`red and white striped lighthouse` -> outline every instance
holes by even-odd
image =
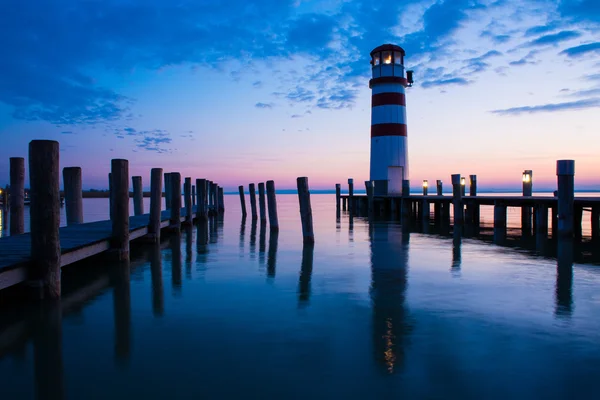
[[[405,52],[399,45],[385,44],[376,48],[371,52],[372,78],[369,83],[372,93],[371,141],[370,180],[375,182],[375,195],[402,194],[402,179],[409,179],[408,168],[407,135],[405,89],[412,84],[412,71],[408,71],[405,77],[404,58]]]

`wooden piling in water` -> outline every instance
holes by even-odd
[[[410,196],[410,180],[402,180],[402,188],[401,211],[401,224],[409,224],[411,216],[411,203],[409,198]]]
[[[69,226],[83,223],[83,212],[82,189],[82,171],[80,167],[64,167],[63,172],[64,195],[65,201],[66,215],[67,225]]]
[[[208,216],[208,194],[207,189],[208,183],[206,179],[196,179],[197,195],[197,215],[200,220],[206,220]]]
[[[494,205],[494,243],[502,243],[506,236],[507,207],[503,202],[496,201]]]
[[[130,234],[129,227],[129,176],[128,161],[123,159],[113,159],[111,162],[111,170],[112,184],[111,191],[113,199],[112,237],[111,238],[111,252],[115,259],[119,261],[129,261],[129,238]]]
[[[434,203],[434,222],[439,223],[441,219],[441,213],[442,203],[438,201]],[[442,190],[443,189],[441,180],[436,180],[436,194],[437,196],[441,196],[443,195]]]
[[[223,214],[225,210],[224,201],[224,191],[223,187],[219,186],[218,188],[219,206],[219,211],[222,215]]]
[[[251,208],[252,220],[257,220],[258,218],[257,208],[256,201],[256,194],[255,185],[256,184],[253,183],[249,184],[249,190],[250,202]]]
[[[536,236],[539,238],[544,238],[544,239],[548,237],[548,206],[544,204],[539,204],[535,206],[536,222]]]
[[[10,162],[10,235],[18,235],[24,233],[24,181],[25,175],[24,158],[18,157],[11,157]]]
[[[297,185],[299,202],[303,236],[303,242],[309,244],[314,243],[314,236],[311,204],[310,199],[310,195],[307,177],[297,177]]]
[[[134,215],[137,216],[144,214],[143,195],[142,176],[133,176],[132,179],[133,193]]]
[[[60,215],[59,166],[59,145],[57,141],[39,140],[33,140],[29,144],[30,200],[31,263],[29,274],[31,280],[39,282],[40,286],[39,296],[43,298],[58,299],[61,295],[61,281],[60,276],[61,252],[59,235]]]
[[[338,210],[339,211],[341,207],[340,201],[341,197],[341,184],[337,184],[335,185],[336,191],[336,210]]]
[[[348,210],[352,216],[355,212],[354,195],[354,186],[353,179],[349,177],[348,182],[349,189],[348,200]]]
[[[558,238],[572,238],[574,231],[573,227],[574,195],[574,160],[558,160],[557,163],[558,200]]]
[[[178,233],[180,232],[181,224],[181,174],[178,172],[172,172],[170,175],[171,189],[170,187],[171,197],[171,203],[170,224],[169,229]]]
[[[480,222],[480,207],[478,203],[473,202],[468,206],[469,210],[469,218],[468,222],[478,226]],[[470,175],[470,197],[477,197],[477,175]]]
[[[172,203],[172,192],[171,187],[172,189],[171,178],[171,173],[165,173],[164,176],[165,201],[167,211],[168,210],[171,209]]]
[[[462,196],[464,187],[461,183],[461,178],[460,174],[454,174],[451,176],[453,188],[453,197],[454,219],[454,224],[462,224],[464,221],[464,213],[462,201]]]
[[[112,174],[110,173],[108,173],[109,189],[109,219],[112,220],[113,218],[113,201],[112,182]]]
[[[343,198],[342,199],[342,210],[345,211],[347,210],[347,198],[345,197]]]
[[[196,186],[194,185],[191,186],[192,205],[192,206],[196,206],[196,197],[197,199],[196,192]]]
[[[185,177],[184,182],[184,204],[186,212],[185,221],[185,225],[192,225],[192,211],[193,213],[192,204],[192,192],[191,177]]]
[[[370,218],[373,217],[374,213],[374,182],[372,181],[365,181],[365,185],[367,196],[367,201],[368,215]]]
[[[240,201],[242,214],[242,218],[244,218],[248,215],[247,214],[245,199],[244,188],[241,184],[238,188],[239,192]]]
[[[151,168],[151,187],[150,212],[148,230],[148,240],[160,244],[161,219],[162,197],[162,176],[163,172],[162,168]]]
[[[271,231],[278,231],[279,229],[277,208],[276,195],[275,188],[273,179],[266,182],[267,201],[268,205],[269,222]]]

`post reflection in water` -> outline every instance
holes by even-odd
[[[182,267],[181,242],[180,244],[181,239],[180,235],[172,235],[169,239],[169,246],[171,251],[172,279],[173,294],[181,294],[182,282]]]
[[[259,263],[264,265],[265,261],[266,241],[266,220],[262,220],[260,224],[259,239]]]
[[[159,244],[158,243],[153,246],[150,255],[151,276],[152,284],[152,297],[153,313],[156,318],[164,315],[164,295],[162,271],[162,252]]]
[[[130,264],[126,262],[114,266],[111,273],[114,287],[113,294],[113,303],[115,330],[115,354],[117,362],[124,362],[129,360],[130,354],[131,330],[131,309],[130,286]]]
[[[278,238],[279,232],[276,230],[270,230],[269,243],[267,261],[267,276],[271,278],[275,277],[276,271],[276,259],[278,242]]]
[[[193,250],[192,252],[193,244],[193,229],[192,225],[185,225],[186,250],[185,265],[186,275],[186,279],[191,280],[192,278],[192,264]]]
[[[409,233],[404,233],[396,226],[383,223],[375,223],[369,234],[371,251],[371,281],[370,294],[373,310],[373,350],[376,361],[384,367],[387,373],[391,374],[395,372],[402,366],[404,355],[403,341],[411,329],[404,303],[407,284],[409,237]]]
[[[348,234],[349,242],[353,242],[354,240],[354,219],[351,213],[349,216],[348,222],[349,221],[348,229],[349,235]]]
[[[209,238],[210,243],[217,243],[218,241],[218,223],[217,218],[213,216],[214,217],[209,217],[209,228],[210,240]]]
[[[246,216],[243,216],[241,221],[240,230],[239,248],[240,250],[240,257],[243,257],[244,252],[245,240],[245,232]]]
[[[299,294],[299,305],[307,305],[310,298],[312,270],[313,268],[314,244],[308,244],[304,243],[303,248],[301,266],[299,281],[298,296]]]
[[[60,301],[50,301],[46,300],[40,306],[35,318],[35,327],[33,335],[35,386],[36,398],[40,400],[64,399],[64,393],[62,347],[62,311]]]
[[[454,277],[460,277],[461,261],[461,252],[462,238],[461,233],[459,229],[455,229],[453,232],[452,258],[451,272]]]
[[[257,225],[258,221],[256,219],[252,220],[250,236],[250,258],[253,259],[255,258],[256,246],[256,237]]]
[[[571,317],[573,304],[572,297],[573,273],[573,240],[563,239],[558,241],[557,246],[557,269],[555,293],[555,317]]]
[[[206,269],[208,258],[209,251],[208,242],[208,220],[199,220],[197,226],[197,232],[196,236],[197,244],[197,253],[196,262],[197,266],[196,271],[203,275]]]

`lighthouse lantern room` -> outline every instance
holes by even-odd
[[[405,71],[404,64],[405,51],[399,46],[391,44],[385,44],[376,48],[371,52],[372,78],[369,83],[372,93],[371,138],[370,173],[370,180],[375,182],[375,195],[400,195],[402,191],[402,179],[408,179],[407,130],[406,119],[406,111],[405,88],[412,85],[412,71]]]

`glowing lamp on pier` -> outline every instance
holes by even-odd
[[[428,182],[427,180],[423,180],[422,184],[423,190],[423,195],[427,195],[428,193]]]
[[[466,185],[466,181],[465,177],[461,177],[460,181],[460,185],[463,186],[465,186]]]
[[[524,183],[528,183],[531,182],[532,176],[531,171],[524,171],[522,177],[522,179]]]

